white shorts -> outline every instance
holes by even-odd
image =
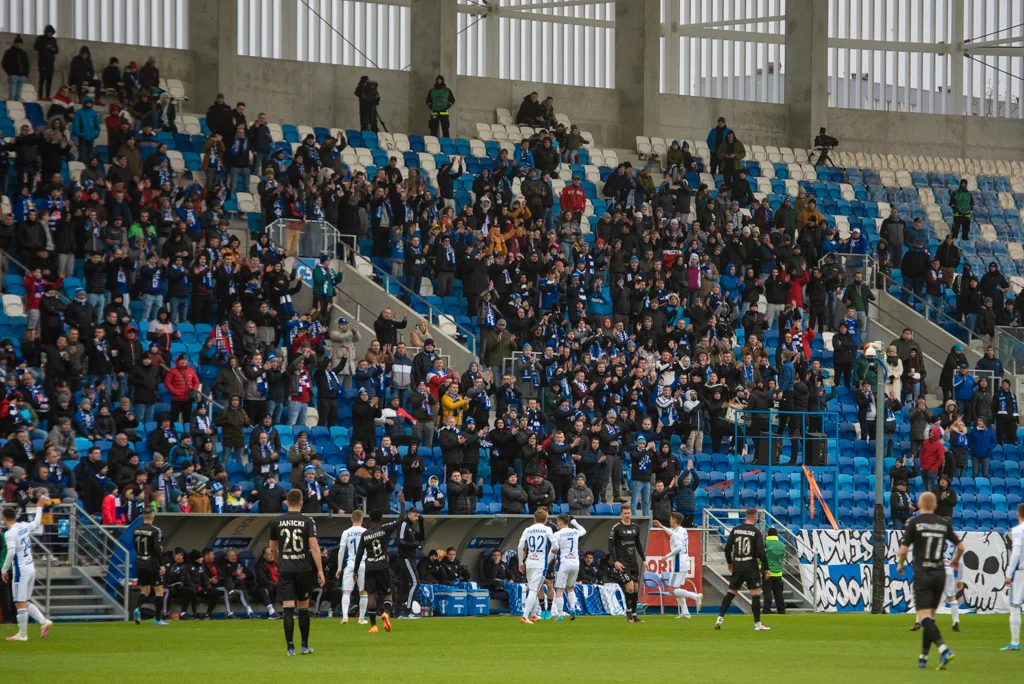
[[[351,567],[346,567],[343,572],[342,583],[342,588],[344,592],[349,592],[353,591],[358,580],[358,590],[361,592],[365,590],[365,565],[360,565],[357,578]]]
[[[26,603],[30,601],[32,596],[35,579],[35,570],[27,572],[21,572],[19,578],[13,582],[12,593],[14,602],[19,603]]]
[[[1015,571],[1010,589],[1009,603],[1014,606],[1019,606],[1024,605],[1024,569],[1019,569]]]
[[[579,562],[574,563],[560,563],[556,572],[554,583],[555,589],[564,589],[575,586],[579,570]]]
[[[539,592],[544,584],[546,567],[542,566],[536,566],[526,565],[525,572],[527,585],[529,590],[535,592]]]
[[[949,567],[945,567],[945,577],[944,594],[943,599],[956,595],[956,581],[955,572]]]
[[[684,564],[679,572],[674,572],[670,574],[666,585],[671,588],[678,588],[684,586],[687,580],[689,572],[689,568],[688,565]]]

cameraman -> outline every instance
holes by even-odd
[[[378,132],[377,121],[377,107],[380,102],[378,83],[370,80],[369,76],[361,76],[354,93],[359,100],[360,130]]]

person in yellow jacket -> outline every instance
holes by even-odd
[[[441,398],[441,415],[442,421],[446,421],[449,416],[454,417],[457,425],[461,426],[463,419],[464,411],[470,406],[470,402],[458,393],[458,385],[456,381],[452,381],[449,385],[448,389]]]

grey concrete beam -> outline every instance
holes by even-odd
[[[191,0],[188,10],[189,48],[194,56],[193,90],[188,93],[191,103],[190,110],[202,112],[213,102],[217,93],[221,91],[221,83],[231,83],[229,68],[237,58],[237,0],[221,0],[217,3],[204,0]]]
[[[615,10],[615,82],[620,98],[620,113],[628,112],[629,123],[636,129],[623,131],[625,141],[636,135],[659,135],[660,125],[660,0],[632,0],[616,3]]]
[[[817,0],[789,0],[786,5],[786,42],[785,87],[784,100],[789,109],[788,126],[789,141],[792,147],[810,148],[820,127],[827,126],[828,116],[827,69],[828,57],[828,3]]]
[[[458,98],[456,87],[457,77],[457,0],[410,0],[410,69],[412,76],[409,97],[409,121],[412,127],[409,132],[427,133],[430,110],[425,103],[425,99],[437,76],[443,75],[449,87]],[[451,114],[451,136],[456,137],[455,115]],[[468,136],[473,131],[461,131]],[[456,101],[455,110],[460,106]]]

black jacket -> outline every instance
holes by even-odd
[[[27,76],[29,73],[29,62],[27,52],[23,49],[18,49],[12,46],[4,54],[0,65],[9,76]]]

